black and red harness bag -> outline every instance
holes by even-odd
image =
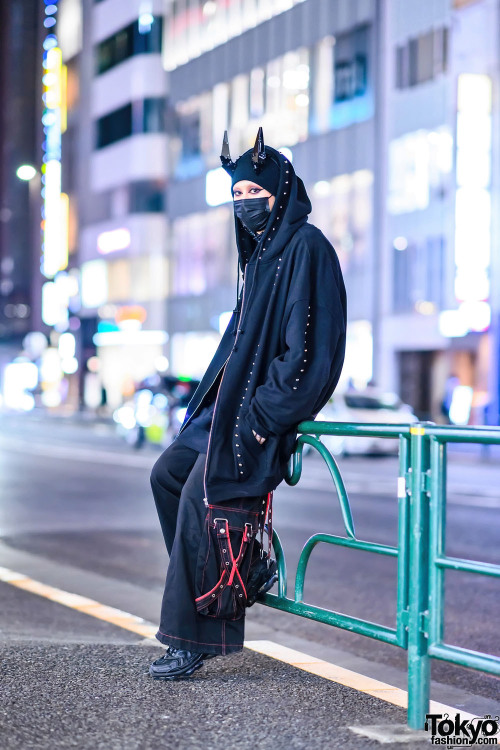
[[[268,495],[257,499],[248,508],[248,501],[234,501],[230,504],[209,505],[197,561],[195,584],[196,596],[196,605],[198,613],[210,617],[233,620],[241,618],[248,603],[247,581],[252,564],[267,557],[263,552],[262,544],[256,539],[260,531],[261,539],[266,519],[270,519],[270,511],[272,492]]]

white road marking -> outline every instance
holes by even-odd
[[[245,648],[291,665],[299,669],[375,697],[402,708],[407,708],[407,692],[391,685],[320,659],[267,640],[245,641]],[[0,567],[0,581],[58,603],[62,605],[148,638],[153,638],[157,630],[156,626],[140,617],[103,604],[95,600],[48,585],[5,567]],[[431,700],[430,711],[434,713],[458,713],[458,709]],[[460,711],[462,718],[473,718],[473,715]]]

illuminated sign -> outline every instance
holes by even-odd
[[[53,32],[46,36],[43,44],[44,50],[44,59],[43,64],[44,72],[42,80],[44,88],[43,98],[44,106],[42,121],[45,138],[43,145],[44,154],[42,172],[42,180],[43,184],[42,195],[44,203],[42,227],[43,231],[42,259],[41,268],[43,274],[48,278],[52,278],[60,271],[68,266],[68,228],[69,206],[68,196],[61,192],[61,135],[66,128],[66,69],[62,62],[62,52],[57,43],[57,37]],[[53,28],[56,23],[55,15],[58,9],[57,1],[47,6],[50,12],[44,23],[47,28]]]
[[[231,190],[231,178],[222,167],[207,171],[206,177],[206,201],[209,206],[217,206],[232,201]]]
[[[490,76],[476,74],[461,74],[458,79],[457,146],[456,159],[455,231],[454,253],[456,270],[455,277],[455,297],[461,304],[459,310],[460,319],[469,331],[487,330],[490,323],[490,309],[487,301],[490,294],[490,284],[489,273],[491,253],[491,142],[492,138],[491,117],[492,87]]]
[[[107,265],[106,261],[98,259],[83,263],[81,267],[81,298],[82,306],[86,308],[96,308],[105,303],[108,297],[108,284]]]
[[[100,233],[97,238],[97,243],[98,251],[102,254],[107,254],[116,251],[128,248],[131,243],[131,238],[129,230],[125,228],[117,229]]]

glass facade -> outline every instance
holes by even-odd
[[[238,155],[253,145],[258,127],[263,126],[266,139],[278,147],[291,146],[307,138],[309,129],[310,75],[309,52],[305,47],[271,61],[265,66],[236,77],[230,81],[218,84],[211,90],[181,102],[176,105],[176,135],[170,139],[171,161],[177,178],[191,177],[210,167],[218,166],[222,135],[226,128],[229,132],[230,146],[233,154]]]
[[[436,78],[440,74],[447,72],[448,64],[449,33],[447,27],[442,27],[430,31],[415,38],[411,38],[404,44],[396,47],[395,66],[395,78],[396,88],[401,89],[413,87]]]
[[[241,34],[245,31],[291,8],[305,0],[227,0],[223,2],[212,0],[172,0],[167,6],[166,27],[164,50],[164,63],[167,70],[171,70]]]
[[[449,127],[443,126],[433,131],[421,130],[409,133],[389,143],[389,174],[388,209],[391,214],[400,214],[425,209],[432,200],[440,200],[446,197],[452,175],[453,159],[453,137]]]
[[[338,176],[328,181],[319,181],[309,191],[313,208],[311,215],[311,222],[320,228],[336,249],[344,272],[351,273],[364,268],[370,257],[371,249],[373,190],[373,173],[368,170],[359,170],[352,173]]]
[[[253,145],[258,127],[263,127],[267,143],[272,143],[278,148],[289,147],[306,140],[311,135],[345,127],[353,123],[369,119],[373,116],[373,91],[371,49],[372,30],[370,25],[364,25],[347,34],[342,35],[336,40],[329,35],[311,48],[302,47],[287,53],[228,81],[218,83],[211,89],[179,102],[175,106],[174,125],[170,140],[170,162],[173,173],[178,179],[190,178],[218,165],[222,134],[227,128],[232,155],[239,155]]]
[[[432,314],[443,308],[443,301],[445,270],[445,239],[441,236],[426,238],[425,242],[417,243],[409,242],[403,238],[397,238],[396,247],[393,248],[393,267],[394,271],[393,298],[393,308],[396,313],[417,311],[422,314]]]
[[[194,214],[176,219],[173,223],[172,234],[172,252],[173,262],[170,293],[174,296],[201,295],[222,285],[236,284],[237,268],[237,259],[234,238],[234,224],[232,207],[224,206],[201,213]]]
[[[156,17],[147,25],[141,24],[140,19],[117,32],[97,45],[95,49],[95,62],[96,74],[101,74],[135,55],[161,52],[162,27],[162,17]]]
[[[165,132],[165,103],[163,98],[147,98],[126,105],[96,120],[96,148],[102,148],[122,139],[138,133]]]

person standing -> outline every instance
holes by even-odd
[[[169,560],[157,639],[169,648],[149,666],[152,678],[171,680],[190,677],[210,657],[233,653],[243,648],[245,607],[254,601],[247,588],[256,583],[265,592],[277,578],[258,539],[273,491],[285,477],[300,421],[314,419],[336,388],[344,361],[346,321],[346,293],[337,254],[323,233],[307,221],[311,208],[309,198],[289,159],[264,143],[261,127],[254,147],[232,162],[225,132],[220,162],[231,177],[239,267],[243,275],[243,288],[221,342],[190,403],[179,434],[156,462],[151,473],[151,485]]]

